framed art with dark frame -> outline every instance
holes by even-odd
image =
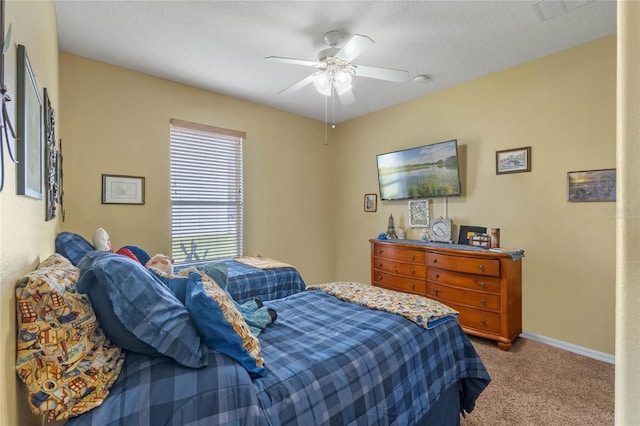
[[[531,147],[524,147],[520,148],[498,151],[496,153],[496,174],[505,174],[527,172],[531,172]]]
[[[134,204],[141,205],[145,203],[145,177],[117,175],[110,175],[102,174],[102,204]]]
[[[377,210],[377,194],[365,194],[364,199],[364,211],[367,212],[376,212]]]
[[[58,151],[56,147],[55,126],[55,112],[52,107],[46,87],[44,90],[44,113],[45,157],[44,161],[45,191],[45,202],[46,206],[45,221],[53,220],[56,216],[59,189],[58,170]]]
[[[461,225],[458,238],[458,244],[469,245],[469,239],[477,234],[486,234],[488,228],[484,227],[474,226]]]
[[[616,169],[600,169],[602,170],[576,171],[567,173],[567,201],[574,202],[616,201]]]
[[[25,46],[18,44],[17,53],[17,93],[16,116],[18,173],[17,178],[17,194],[27,196],[38,199],[42,199],[43,193],[43,127],[42,102],[39,91],[28,57]]]

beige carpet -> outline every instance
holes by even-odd
[[[461,420],[461,426],[499,425],[554,426],[580,426],[593,425],[602,426],[614,424],[614,365],[586,357],[538,342],[522,338],[518,338],[509,352],[499,350],[493,341],[470,337],[492,378],[492,382],[478,398],[474,411]]]

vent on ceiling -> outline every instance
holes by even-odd
[[[565,14],[595,1],[595,0],[542,0],[532,5],[540,20],[540,21],[544,22]]]

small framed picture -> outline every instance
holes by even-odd
[[[429,207],[428,200],[411,200],[408,202],[409,214],[409,222],[411,227],[429,227]]]
[[[136,204],[141,205],[145,203],[144,195],[145,189],[145,178],[143,177],[116,175],[110,175],[102,174],[102,204]]]
[[[496,174],[504,174],[526,172],[531,172],[531,147],[520,148],[498,151],[496,153]]]
[[[599,170],[580,171],[568,172],[567,177],[567,201],[574,202],[607,201],[616,201],[616,169],[603,169]]]
[[[486,227],[473,226],[461,225],[460,228],[458,240],[458,244],[471,245],[470,240],[473,237],[480,234],[484,235],[487,231]]]
[[[364,211],[367,212],[376,212],[377,210],[377,194],[365,194],[364,199]]]

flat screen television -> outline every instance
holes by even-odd
[[[457,139],[403,150],[377,155],[377,165],[380,195],[381,200],[396,200],[456,196],[461,196]]]

